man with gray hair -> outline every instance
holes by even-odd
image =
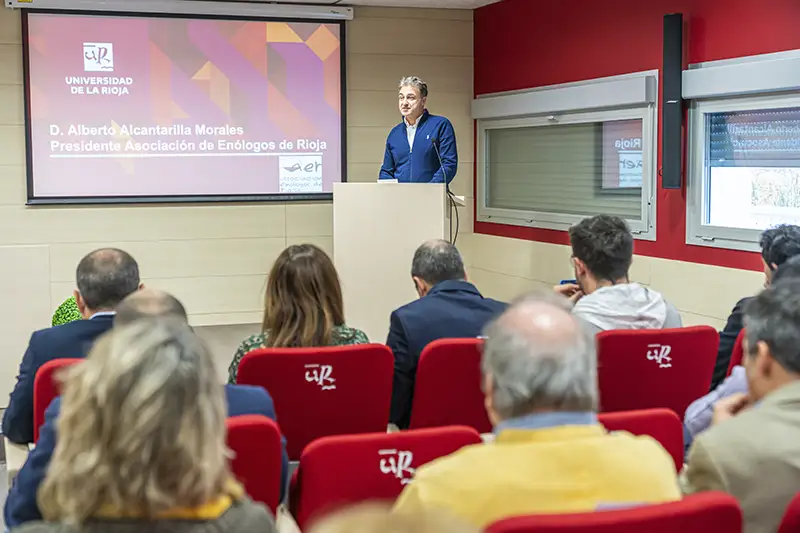
[[[444,240],[432,240],[422,244],[416,251],[412,262],[411,277],[420,298],[394,311],[390,318],[390,328],[387,344],[393,351],[395,364],[390,421],[400,428],[407,428],[410,422],[410,416],[417,365],[423,348],[432,341],[443,338],[474,338],[480,335],[485,324],[505,310],[506,304],[482,296],[476,287],[467,281],[462,257],[454,245]]]
[[[143,318],[174,317],[188,323],[187,313],[182,303],[172,295],[163,291],[155,289],[143,288],[124,299],[117,308],[114,323],[115,327],[124,326]]]
[[[744,366],[748,392],[731,395],[715,403],[711,427],[698,436],[690,449],[686,468],[682,471],[681,484],[684,494],[720,490],[730,493],[738,500],[744,516],[744,533],[771,533],[777,531],[786,508],[800,487],[800,456],[797,443],[800,438],[800,280],[790,278],[776,282],[746,303],[744,311]]]
[[[402,121],[390,131],[386,143],[384,161],[379,173],[379,180],[396,180],[400,182],[429,183],[450,183],[457,173],[458,159],[455,131],[451,123],[447,118],[430,114],[426,108],[428,92],[427,84],[415,75],[401,79],[398,89],[398,103]]]
[[[623,432],[609,434],[597,420],[598,390],[594,339],[571,313],[571,303],[553,294],[531,295],[518,301],[487,328],[482,362],[486,408],[495,428],[495,443],[470,446],[418,469],[413,482],[407,486],[396,503],[396,511],[413,513],[429,508],[443,509],[479,528],[507,517],[530,514],[587,512],[604,507],[616,507],[672,501],[680,498],[674,463],[669,454],[652,438]]]

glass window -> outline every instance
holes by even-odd
[[[694,155],[690,170],[690,201],[687,211],[687,242],[735,249],[756,250],[760,232],[781,223],[800,224],[800,106],[797,101],[752,97],[733,100],[700,102],[692,110],[690,138]],[[780,103],[795,104],[781,107]]]

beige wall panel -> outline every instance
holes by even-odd
[[[240,325],[217,326],[203,326],[195,327],[195,332],[206,342],[214,356],[215,364],[221,384],[227,382],[228,376],[228,368],[232,360],[233,356],[239,345],[244,339],[259,332],[260,328],[259,324],[238,324]]]
[[[393,54],[450,56],[461,57],[472,57],[473,49],[472,21],[457,21],[420,19],[404,24],[400,20],[387,18],[365,19],[357,17],[347,26],[348,38],[347,45],[351,54],[372,54],[389,55]]]
[[[3,296],[5,305],[0,306],[0,323],[4,325],[4,333],[0,338],[0,401],[0,405],[6,405],[8,396],[14,385],[20,362],[32,332],[50,326],[52,314],[50,300],[48,246],[0,246],[0,292]]]
[[[24,167],[18,166],[0,166],[0,206],[23,206],[26,200],[26,179]],[[0,236],[0,242],[6,240]]]
[[[681,312],[682,321],[684,326],[692,326],[707,325],[713,327],[718,330],[722,330],[727,320],[694,314],[686,312]]]
[[[51,267],[51,280],[55,282],[65,282],[74,283],[76,265],[84,255],[95,249],[109,246],[118,247],[130,253],[139,263],[141,274],[144,278],[154,279],[183,277],[187,278],[217,276],[265,275],[274,260],[285,247],[285,239],[281,237],[269,238],[196,240],[186,241],[112,242],[77,243],[54,244],[50,247]]]
[[[430,51],[428,55],[407,55],[402,52],[402,41],[394,54],[384,55],[367,53],[361,54],[351,52],[348,56],[348,74],[349,90],[395,91],[400,80],[403,76],[415,75],[426,81],[432,94],[447,93],[464,93],[471,92],[473,67],[472,57],[444,57]]]
[[[0,102],[4,102],[5,105],[0,106],[0,124],[11,125],[24,125],[24,119],[23,91],[21,85],[3,85],[3,80],[0,79]]]
[[[22,56],[21,45],[17,44],[0,44],[0,82],[4,84],[15,85],[21,86],[23,82],[22,63]],[[7,15],[0,15],[1,18]]]
[[[374,91],[359,90],[349,92],[348,101],[356,105],[348,108],[348,127],[370,127],[378,126],[382,127],[387,124],[400,124],[397,96],[397,92],[392,84],[388,90]],[[470,129],[472,124],[470,105],[472,98],[468,87],[460,92],[435,92],[430,88],[431,93],[428,99],[427,107],[432,114],[446,116],[452,121],[458,120],[460,125],[465,130]]]
[[[8,125],[4,124],[0,124],[0,154],[0,165],[4,165],[21,166],[25,164],[25,149],[24,126],[17,124]]]
[[[470,279],[482,293],[484,296],[507,302],[529,292],[539,290],[547,290],[552,286],[549,284],[519,277],[511,276],[499,273],[472,267],[469,271]]]
[[[18,9],[13,11],[9,10],[2,16],[0,16],[0,44],[7,44],[20,45],[21,41],[21,13]]]
[[[306,204],[287,204],[286,209],[286,233],[287,237],[323,236],[332,236],[333,211],[332,202],[322,202],[324,203]]]

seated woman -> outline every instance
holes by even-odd
[[[249,531],[275,533],[274,519],[266,508],[249,500],[229,469],[225,427],[226,409],[223,388],[219,386],[211,353],[185,323],[179,320],[150,318],[120,327],[98,340],[86,360],[67,369],[62,388],[62,403],[57,425],[59,439],[45,479],[37,495],[45,522],[28,522],[12,531],[23,533],[144,533],[155,531],[185,533]]]
[[[364,344],[370,341],[362,331],[345,325],[342,293],[338,275],[332,262],[326,253],[318,247],[310,244],[290,245],[276,260],[269,274],[266,288],[264,316],[261,333],[245,339],[238,348],[229,367],[229,383],[235,383],[239,364],[245,355],[254,350],[267,347],[308,347]]]

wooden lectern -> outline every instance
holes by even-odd
[[[333,217],[334,261],[341,281],[347,325],[364,330],[371,342],[384,343],[388,334],[390,313],[395,309],[418,298],[410,274],[413,255],[417,247],[428,239],[449,239],[449,224],[447,202],[444,184],[379,183],[335,183],[333,191]]]

